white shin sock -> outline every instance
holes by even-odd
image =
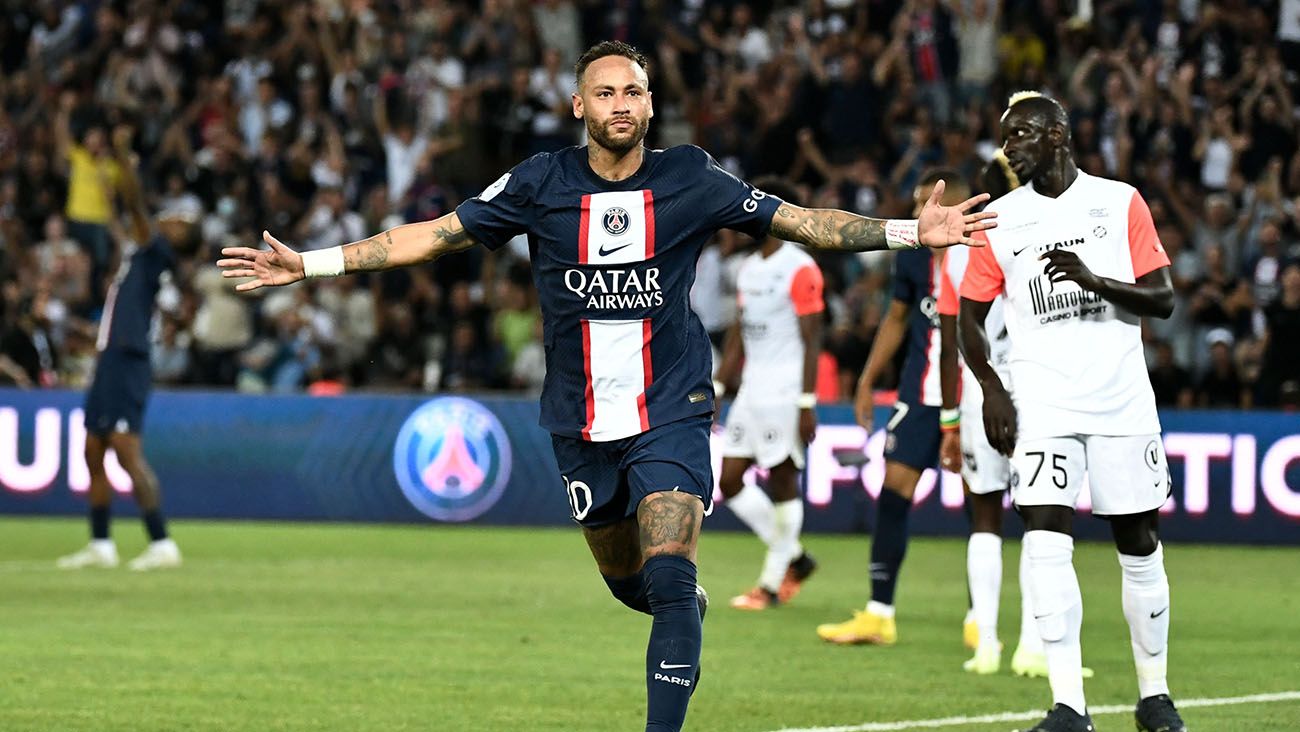
[[[1035,616],[1047,659],[1049,679],[1055,703],[1067,705],[1080,714],[1087,712],[1083,684],[1080,635],[1082,620],[1082,600],[1075,570],[1072,563],[1073,538],[1063,533],[1036,530],[1025,533],[1025,549],[1029,554],[1030,588]]]
[[[971,534],[968,543],[967,560],[968,580],[973,614],[980,631],[980,646],[997,643],[997,624],[1002,575],[1002,538],[994,533],[980,532]]]
[[[1167,681],[1167,654],[1170,608],[1170,590],[1164,566],[1162,545],[1157,545],[1155,552],[1147,556],[1118,555],[1122,571],[1122,601],[1124,614],[1129,625],[1140,696],[1144,698],[1169,692]]]

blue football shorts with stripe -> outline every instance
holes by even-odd
[[[606,526],[635,515],[640,502],[651,493],[666,491],[685,492],[700,497],[707,511],[711,508],[713,479],[710,451],[711,414],[693,416],[656,427],[638,435],[606,442],[592,442],[552,434],[554,452],[567,494],[573,519],[587,529]]]

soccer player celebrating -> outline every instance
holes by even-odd
[[[893,414],[887,424],[884,479],[877,506],[877,519],[870,552],[871,598],[864,611],[857,611],[849,621],[818,625],[817,634],[831,643],[893,645],[897,639],[894,598],[899,573],[906,551],[912,498],[924,469],[937,465],[940,434],[939,336],[936,303],[939,293],[941,256],[933,256],[929,250],[901,252],[895,259],[893,301],[875,340],[857,387],[855,410],[858,423],[870,433],[873,425],[873,388],[883,370],[888,367],[906,337],[907,348]],[[965,184],[958,181],[948,186],[945,196],[941,180],[958,178],[954,171],[934,170],[923,176],[914,192],[914,212],[920,212],[935,195],[943,195],[946,202],[959,201],[969,194]]]
[[[727,416],[720,487],[728,506],[768,547],[757,587],[731,600],[732,608],[759,611],[794,598],[817,565],[800,544],[804,505],[799,490],[799,471],[803,469],[805,448],[816,432],[815,382],[823,328],[823,279],[819,267],[807,253],[770,234],[740,267],[737,284],[740,315],[727,338],[718,380],[726,385],[744,361],[739,390]],[[777,178],[754,181],[758,188],[793,205],[798,205],[797,191]],[[767,490],[743,482],[744,473],[754,464],[768,471]]]
[[[1168,694],[1166,676],[1170,599],[1156,519],[1171,489],[1154,397],[1143,356],[1140,327],[1141,316],[1168,317],[1174,308],[1169,261],[1157,237],[1147,204],[1132,186],[1082,173],[1073,161],[1067,113],[1059,103],[1032,92],[1014,96],[1000,123],[1004,151],[1022,186],[988,206],[1008,220],[1009,227],[982,236],[990,246],[973,251],[961,285],[959,328],[962,355],[984,394],[984,424],[990,445],[1011,459],[1011,495],[1025,523],[1024,550],[1028,555],[1027,587],[1045,651],[1054,707],[1032,730],[1040,732],[1092,731],[1084,697],[1080,639],[1082,600],[1072,560],[1074,507],[1087,473],[1094,513],[1110,522],[1122,570],[1123,609],[1129,625],[1139,690],[1136,718],[1138,730],[1176,732],[1186,729]],[[990,358],[987,318],[997,296],[1003,295],[1014,401]]]
[[[733,228],[760,237],[771,235],[813,247],[855,251],[969,244],[972,233],[994,227],[993,214],[966,214],[987,197],[975,197],[956,206],[940,206],[938,189],[915,221],[884,221],[829,209],[803,209],[749,186],[720,168],[707,153],[692,145],[652,151],[642,145],[653,111],[644,56],[627,44],[610,40],[590,48],[578,61],[571,111],[585,122],[590,144],[530,157],[452,213],[432,221],[403,225],[349,245],[299,254],[264,232],[268,250],[238,247],[223,249],[225,276],[255,278],[236,287],[243,291],[305,279],[421,264],[480,244],[495,250],[517,235],[527,233],[543,318],[547,371],[541,402],[541,425],[552,433],[554,451],[572,510],[612,595],[631,608],[654,616],[646,656],[647,732],[679,731],[698,677],[703,603],[696,581],[696,551],[701,521],[713,489],[709,443],[713,399],[710,346],[705,330],[689,307],[689,291],[702,245],[720,228]]]
[[[162,277],[174,268],[176,252],[191,253],[196,239],[192,230],[194,219],[190,212],[164,211],[159,214],[156,233],[151,232],[139,184],[129,157],[130,127],[116,128],[113,142],[122,172],[122,193],[131,218],[131,234],[138,244],[123,260],[107,295],[96,344],[99,353],[84,409],[86,432],[85,456],[90,474],[89,488],[91,541],[83,550],[58,559],[59,568],[115,567],[119,563],[117,550],[109,534],[112,489],[105,470],[106,451],[111,448],[130,477],[133,496],[141,512],[150,543],[128,566],[135,571],[179,567],[182,558],[176,543],[169,537],[161,510],[158,480],[143,454],[141,437],[144,413],[151,386],[150,345],[149,333]]]

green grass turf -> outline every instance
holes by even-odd
[[[0,531],[0,732],[73,731],[471,730],[640,731],[644,705],[643,658],[648,619],[626,610],[607,595],[576,530],[545,530],[175,522],[174,531],[187,557],[184,570],[142,575],[125,570],[57,572],[51,560],[83,542],[84,524],[74,520],[4,518]],[[913,541],[899,591],[901,644],[893,648],[831,647],[815,639],[817,623],[842,619],[865,600],[866,537],[808,537],[823,568],[791,606],[755,615],[726,608],[727,598],[749,587],[760,565],[760,545],[748,535],[706,532],[702,542],[702,580],[715,600],[705,626],[705,677],[691,709],[687,730],[742,732],[1032,710],[1049,704],[1045,681],[965,676],[959,628],[965,606],[964,541]],[[1173,546],[1166,548],[1174,593],[1171,683],[1179,697],[1221,697],[1300,689],[1300,549]],[[1114,552],[1102,544],[1083,544],[1076,555],[1085,597],[1084,658],[1098,672],[1087,688],[1093,705],[1131,703],[1136,695]],[[1187,710],[1185,717],[1195,732],[1300,730],[1300,701]],[[1016,543],[1006,550],[1002,636],[1013,647],[1017,632]],[[143,547],[138,526],[122,521],[116,527],[124,560]],[[1131,730],[1131,716],[1098,717],[1099,730]],[[982,732],[1017,726],[985,724],[946,729]]]

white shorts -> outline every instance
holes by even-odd
[[[798,430],[798,408],[792,399],[787,402],[757,402],[738,398],[732,405],[727,416],[722,454],[724,458],[746,458],[754,460],[760,468],[767,469],[781,464],[788,458],[792,460],[796,468],[802,470],[804,465],[805,446],[800,438]]]
[[[1008,490],[1010,477],[1010,459],[998,452],[989,444],[983,422],[982,403],[982,393],[977,386],[973,391],[968,388],[964,391],[960,405],[961,414],[960,441],[962,456],[961,475],[972,493],[981,495]]]
[[[1085,483],[1085,476],[1090,489],[1092,513],[1099,516],[1137,514],[1161,508],[1171,493],[1172,483],[1160,434],[1126,436],[1073,435],[1018,441],[1012,460],[1012,499],[1017,506],[1058,505],[1074,508]]]

